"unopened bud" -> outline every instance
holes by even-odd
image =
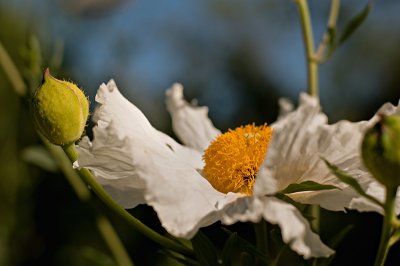
[[[366,132],[362,144],[362,157],[365,165],[368,169],[378,181],[387,187],[392,188],[397,188],[400,184],[400,116],[396,115],[390,116],[381,116],[380,121],[373,127]]]
[[[33,115],[36,126],[41,133],[52,143],[58,145],[64,145],[72,143],[80,138],[84,130],[89,112],[89,103],[87,98],[81,89],[71,82],[59,80],[51,76],[47,68],[44,73],[43,82],[41,86],[36,91],[33,97]]]

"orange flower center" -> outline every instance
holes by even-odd
[[[272,128],[265,125],[257,126],[253,125],[240,126],[234,130],[230,130],[214,139],[205,151],[203,158],[205,164],[203,172],[208,180],[215,189],[223,193],[233,192],[251,195],[253,191],[253,187],[258,170],[264,160],[266,153],[272,134]]]

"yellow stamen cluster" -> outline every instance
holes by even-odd
[[[205,165],[203,172],[208,180],[215,189],[223,193],[234,192],[251,195],[253,190],[253,186],[257,172],[263,161],[272,135],[272,128],[265,125],[257,126],[253,125],[240,126],[234,130],[230,130],[216,138],[205,151],[203,158]]]

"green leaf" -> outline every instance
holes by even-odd
[[[200,264],[200,265],[207,266],[211,266],[218,265],[218,256],[217,251],[215,247],[208,237],[200,231],[199,231],[191,240],[195,254]]]
[[[306,191],[317,191],[324,190],[339,189],[339,188],[333,185],[328,185],[320,184],[316,182],[312,181],[305,181],[301,183],[295,183],[291,184],[284,189],[278,193],[287,194],[299,192]]]
[[[368,16],[372,8],[372,3],[369,1],[367,5],[354,17],[349,21],[345,27],[345,28],[339,39],[338,45],[342,44],[345,41],[358,29]]]
[[[261,253],[256,247],[246,240],[242,238],[235,232],[234,233],[230,233],[230,235],[224,246],[222,253],[222,258],[223,266],[230,266],[233,262],[242,261],[242,263],[249,263],[257,259],[258,259],[265,263],[269,266],[269,261],[265,254]],[[246,265],[248,264],[243,264]]]
[[[378,205],[382,207],[383,207],[383,205],[379,200],[372,196],[366,193],[359,183],[358,183],[357,179],[347,174],[341,170],[336,166],[328,162],[326,159],[322,158],[327,166],[331,171],[332,173],[336,175],[337,178],[344,183],[350,186],[360,195],[368,199]]]
[[[291,198],[285,194],[279,193],[278,193],[274,195],[276,196],[275,197],[293,205],[294,206],[301,212],[302,212],[304,216],[304,213],[308,205],[300,203],[300,202],[295,201]]]
[[[231,233],[230,237],[229,237],[224,246],[222,253],[222,264],[223,266],[227,266],[231,265],[232,255],[233,253],[234,255],[235,248],[237,245],[237,240],[238,236],[236,232],[232,233]]]

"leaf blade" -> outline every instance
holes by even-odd
[[[368,1],[368,4],[354,17],[347,23],[343,32],[340,37],[338,42],[338,46],[347,40],[362,24],[365,21],[369,14],[372,8],[372,3]]]
[[[298,183],[294,183],[289,185],[284,189],[280,191],[279,192],[279,193],[286,194],[297,193],[295,192],[313,191],[327,190],[336,189],[341,189],[333,185],[328,185],[322,184],[312,181],[303,181],[305,182]]]

